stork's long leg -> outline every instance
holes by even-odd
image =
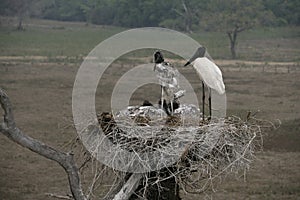
[[[204,83],[202,80],[202,116],[203,122],[205,118],[204,117],[205,111],[204,113],[205,105],[205,90]]]
[[[170,103],[171,105],[171,115],[175,114],[174,113],[173,104],[173,100],[172,98]]]
[[[208,98],[209,102],[209,116],[208,120],[210,120],[212,115],[212,111],[211,98],[211,90],[209,87],[209,100]]]
[[[163,99],[164,95],[163,94],[164,90],[162,85],[161,88],[161,109],[165,108],[163,106],[164,103]]]

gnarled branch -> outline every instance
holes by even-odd
[[[51,160],[55,161],[62,166],[67,173],[71,192],[75,200],[85,200],[86,198],[83,193],[81,186],[80,178],[79,176],[78,169],[74,160],[72,154],[59,151],[41,142],[30,137],[22,132],[16,125],[13,114],[12,110],[12,106],[8,97],[4,91],[0,87],[0,102],[1,106],[4,111],[4,118],[3,123],[0,124],[0,131],[11,140],[16,143],[30,150]]]
[[[113,200],[128,200],[134,192],[138,187],[141,179],[143,175],[138,173],[134,174],[132,174],[130,178],[128,180],[123,186],[120,191],[116,194]]]

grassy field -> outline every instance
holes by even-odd
[[[14,27],[2,25],[0,28],[0,56],[45,56],[51,58],[59,56],[76,57],[85,56],[98,44],[112,35],[125,30],[124,28],[95,26],[91,25],[87,26],[83,23],[66,23],[53,21],[37,20],[28,20],[25,31],[16,31]],[[280,28],[260,28],[240,33],[238,37],[238,45],[237,49],[238,55],[238,59],[265,61],[278,61],[282,62],[289,61],[300,61],[299,39],[300,31],[300,27],[284,27]],[[201,44],[207,47],[210,53],[214,59],[230,59],[229,41],[225,33],[221,32],[197,32],[190,35]],[[282,52],[286,52],[283,57]]]
[[[98,43],[111,35],[125,29],[114,27],[88,26],[81,23],[67,23],[51,21],[31,20],[27,21],[26,30],[21,32],[15,31],[13,27],[1,26],[0,31],[0,87],[4,89],[10,97],[13,105],[17,125],[27,134],[61,150],[68,151],[66,144],[77,135],[72,123],[72,90],[75,78],[82,56],[86,55]],[[232,114],[245,117],[249,110],[255,112],[260,110],[257,117],[275,122],[281,121],[281,126],[274,131],[265,133],[264,142],[264,152],[259,152],[244,181],[243,177],[236,179],[230,176],[215,188],[215,193],[203,195],[181,194],[184,200],[209,199],[300,199],[300,193],[300,104],[300,88],[299,69],[292,72],[267,70],[263,73],[257,66],[252,69],[232,61],[222,60],[229,59],[228,40],[223,33],[195,33],[191,36],[209,48],[211,55],[217,59],[222,70],[226,87],[228,114]],[[11,200],[54,199],[47,196],[46,193],[52,193],[66,195],[69,191],[67,184],[67,178],[60,166],[16,145],[0,133],[0,199]],[[264,63],[279,62],[284,66],[289,62],[294,62],[294,68],[299,68],[300,54],[300,27],[291,28],[261,29],[249,31],[241,34],[239,38],[239,60],[244,61],[257,61]],[[133,67],[131,57],[141,55],[139,52],[128,55],[128,59],[114,63],[105,73],[97,89],[96,102],[97,112],[109,111],[109,99],[114,85],[121,75]],[[196,91],[200,90],[199,81],[191,68],[179,69],[190,81]],[[137,90],[130,101],[134,104],[138,104],[144,99],[149,97],[149,93],[145,91],[146,86]],[[151,87],[155,98],[159,97],[159,91]],[[149,58],[140,62],[150,62]],[[85,185],[89,180],[84,180]],[[4,114],[1,109],[0,115]],[[240,70],[240,66],[245,67]]]
[[[54,22],[50,23],[47,21],[33,21],[26,27],[25,31],[15,31],[13,27],[2,27],[0,32],[0,44],[1,48],[0,51],[2,56],[45,56],[49,57],[64,56],[79,56],[86,55],[99,43],[110,36],[124,30],[124,29],[112,27],[103,28],[99,27],[88,27],[83,24],[72,24],[64,23],[60,25]]]

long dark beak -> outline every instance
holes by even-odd
[[[190,64],[198,57],[197,52],[196,50],[196,53],[192,56],[193,57],[189,59],[189,61],[183,66],[185,67]]]
[[[191,64],[189,60],[184,66],[185,67],[190,64]]]
[[[204,57],[205,56],[206,48],[204,47],[199,47],[194,54],[184,66],[186,66],[190,64],[195,60],[200,57]]]

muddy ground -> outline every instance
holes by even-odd
[[[233,114],[244,117],[249,110],[255,112],[259,110],[257,117],[277,123],[279,119],[282,124],[279,129],[266,133],[264,140],[264,151],[257,154],[257,158],[253,163],[246,176],[238,179],[231,177],[226,178],[221,185],[215,188],[215,193],[207,195],[201,195],[181,194],[185,200],[201,199],[300,199],[300,193],[300,76],[299,72],[286,73],[289,71],[273,72],[269,71],[264,73],[260,70],[231,70],[240,69],[230,65],[222,68],[228,101],[228,114]],[[17,62],[13,63],[6,62],[0,64],[0,87],[6,91],[12,102],[16,121],[19,128],[29,135],[59,149],[67,151],[66,144],[77,135],[72,125],[72,115],[71,98],[73,85],[79,64],[31,62]],[[69,193],[66,176],[62,168],[56,164],[15,144],[0,133],[0,199],[9,200],[53,199],[45,194],[52,193],[65,195]],[[97,91],[96,105],[99,112],[108,110],[109,95],[118,77],[131,66],[116,66],[107,71]],[[138,103],[147,98],[151,98],[144,88],[140,88],[132,99],[131,103]],[[196,91],[201,88],[197,78],[191,69],[184,69],[183,72],[194,85]],[[156,87],[147,86],[153,89],[154,100],[159,94]]]

